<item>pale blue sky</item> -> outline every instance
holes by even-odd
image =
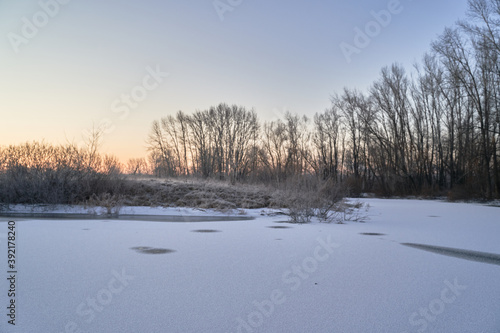
[[[392,16],[390,23],[371,39],[370,45],[352,56],[351,63],[347,62],[339,46],[343,42],[353,44],[356,26],[363,29],[373,18],[369,12],[385,10],[393,0],[317,1],[292,1],[244,0],[231,11],[225,12],[222,22],[211,0],[175,1],[119,1],[73,0],[59,7],[52,17],[43,13],[41,3],[56,3],[56,0],[0,1],[0,106],[1,118],[0,145],[13,144],[43,138],[52,143],[64,143],[66,139],[80,141],[83,131],[105,120],[110,131],[105,135],[103,149],[122,158],[145,156],[145,141],[152,121],[181,110],[188,113],[224,102],[254,108],[262,120],[276,119],[285,110],[310,116],[327,108],[331,94],[341,91],[344,86],[366,89],[377,78],[382,67],[397,61],[411,70],[411,65],[430,49],[430,42],[446,27],[465,16],[467,0],[400,0],[401,12]],[[170,73],[160,83],[147,79],[151,86],[135,108],[129,108],[128,114],[117,112],[117,105],[124,106],[121,100],[123,94],[130,94],[149,75],[148,68]],[[41,25],[36,35],[13,47],[13,34],[23,37],[24,18]]]

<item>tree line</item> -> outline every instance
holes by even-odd
[[[500,197],[500,172],[498,162],[500,147],[500,6],[499,0],[470,0],[467,19],[444,31],[431,45],[430,50],[409,74],[399,63],[384,67],[367,92],[348,88],[332,95],[330,107],[310,118],[286,112],[281,119],[261,122],[254,110],[236,105],[221,104],[189,114],[181,111],[153,122],[147,141],[149,152],[147,158],[130,159],[124,166],[113,156],[100,155],[98,149],[101,132],[94,131],[83,149],[71,144],[55,146],[42,142],[36,142],[0,148],[0,202],[38,203],[42,202],[65,203],[84,202],[96,194],[118,194],[124,187],[120,173],[153,174],[158,177],[197,177],[217,179],[232,182],[261,183],[290,188],[297,185],[323,189],[340,185],[351,190],[351,194],[374,192],[380,195],[446,195],[458,199],[472,197],[491,199]]]
[[[467,19],[446,30],[432,43],[430,50],[410,74],[398,63],[382,69],[379,77],[366,92],[346,88],[341,92],[333,95],[328,109],[309,118],[287,112],[281,120],[261,122],[254,111],[241,106],[221,104],[188,115],[182,111],[154,122],[148,139],[149,163],[154,174],[158,176],[198,176],[228,180],[234,183],[238,181],[284,183],[293,179],[311,177],[336,184],[343,183],[358,192],[373,191],[386,195],[408,195],[453,193],[457,195],[476,196],[491,199],[500,195],[500,172],[498,164],[500,145],[500,2],[493,0],[470,0]],[[145,160],[129,161],[132,168]]]

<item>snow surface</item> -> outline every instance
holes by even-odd
[[[281,222],[287,219],[283,216],[261,216],[261,210],[246,211],[255,220],[243,221],[170,223],[115,220],[50,220],[16,219],[17,267],[16,326],[7,324],[7,279],[0,279],[1,332],[62,333],[67,332],[339,332],[500,332],[500,266],[447,256],[401,245],[401,243],[417,243],[500,254],[500,208],[471,204],[416,200],[361,199],[371,206],[367,223],[293,225]],[[216,213],[193,210],[128,208],[130,213],[147,214],[217,215]],[[0,218],[1,268],[6,277],[7,218]],[[167,253],[144,253],[149,248],[154,251]],[[384,235],[364,235],[360,233],[372,233]]]

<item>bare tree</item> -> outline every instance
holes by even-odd
[[[335,182],[339,180],[338,176],[339,168],[339,147],[341,118],[340,111],[334,104],[332,107],[321,114],[316,114],[314,117],[314,132],[312,137],[312,141],[315,148],[317,157],[314,164],[316,172],[324,180],[332,179]]]

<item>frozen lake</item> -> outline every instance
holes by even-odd
[[[497,261],[500,250],[500,208],[471,204],[448,203],[435,201],[364,199],[370,206],[368,223],[325,224],[315,223],[300,225],[284,223],[284,216],[261,216],[259,210],[248,211],[249,220],[190,222],[196,211],[183,214],[187,220],[168,223],[138,220],[139,216],[119,219],[32,219],[16,216],[16,326],[7,324],[9,317],[3,314],[0,323],[1,332],[271,332],[500,332],[500,268]],[[2,270],[7,277],[7,255],[8,219],[0,217],[0,243],[3,249]],[[0,283],[0,300],[7,314],[9,281],[3,277]],[[208,211],[205,216],[220,217]]]

